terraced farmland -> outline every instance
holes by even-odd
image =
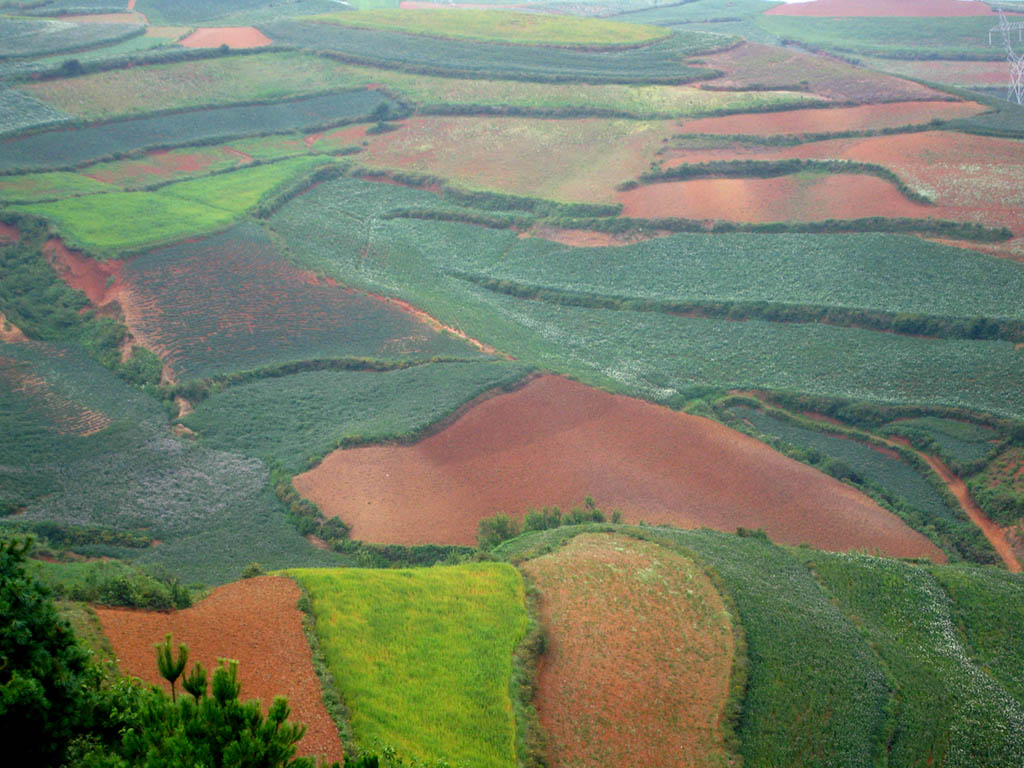
[[[730,755],[720,727],[728,694],[734,646],[731,618],[710,580],[694,562],[654,544],[620,536],[582,534],[555,552],[524,563],[523,569],[540,593],[541,615],[549,637],[539,681],[539,715],[550,740],[549,759],[552,766],[602,766],[624,764],[642,754],[643,760],[665,766],[727,765]]]
[[[522,578],[511,566],[495,563],[479,563],[460,566],[410,570],[298,570],[289,572],[310,594],[321,646],[344,699],[351,708],[351,727],[356,744],[364,748],[388,745],[406,759],[468,763],[488,768],[512,768],[515,764],[515,736],[509,694],[513,651],[527,628]]]

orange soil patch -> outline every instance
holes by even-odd
[[[117,260],[110,260],[101,262],[85,256],[81,252],[68,249],[60,239],[52,238],[43,245],[42,252],[61,278],[72,288],[83,292],[92,304],[98,308],[109,302],[124,262]]]
[[[883,17],[887,16],[906,17],[957,17],[987,15],[991,16],[995,15],[991,8],[983,2],[966,2],[962,0],[814,0],[816,1],[778,5],[764,12],[768,15],[827,17]]]
[[[910,186],[931,195],[936,202],[935,206],[919,206],[904,199],[887,182],[889,199],[879,216],[924,216],[982,223],[991,226],[1007,226],[1019,234],[1024,230],[1024,187],[1020,180],[1024,172],[1024,156],[1020,141],[978,136],[967,137],[950,131],[926,132],[813,142],[791,147],[756,147],[738,144],[722,149],[694,149],[675,148],[666,151],[665,168],[683,163],[719,160],[838,159],[872,163],[889,168]],[[848,205],[838,203],[831,216],[837,218],[853,218],[858,201],[850,198]],[[997,250],[1013,252],[1006,244],[996,244]]]
[[[188,670],[198,660],[210,671],[216,666],[218,657],[239,660],[238,674],[242,687],[241,699],[258,698],[265,710],[276,696],[287,696],[292,713],[290,719],[307,725],[306,734],[297,747],[299,754],[342,760],[342,748],[337,730],[322,701],[320,685],[312,664],[312,657],[302,629],[302,612],[295,606],[301,595],[299,587],[287,577],[263,576],[222,586],[192,608],[170,613],[162,613],[97,607],[96,612],[103,630],[110,641],[122,672],[170,689],[157,672],[154,647],[170,631],[175,643],[186,643],[190,650]]]
[[[923,218],[936,215],[935,207],[909,201],[891,184],[877,177],[860,174],[818,174],[764,178],[701,179],[646,185],[619,194],[624,216],[642,218],[678,217],[701,220],[725,220],[749,222],[784,221],[816,221],[830,219],[853,219],[873,216]]]
[[[619,246],[633,241],[628,238],[610,233],[575,229],[564,229],[540,225],[536,225],[527,232],[520,233],[520,238],[536,237],[576,247],[598,247]]]
[[[21,343],[28,340],[20,328],[9,322],[3,312],[0,312],[0,341],[7,343]]]
[[[185,152],[166,150],[158,150],[147,153],[142,159],[124,160],[104,165],[102,169],[84,175],[105,183],[118,184],[137,184],[150,183],[182,174],[198,173],[205,170],[220,159],[216,151]],[[226,154],[243,154],[224,148]]]
[[[646,170],[665,139],[677,132],[677,121],[642,122],[593,118],[554,120],[512,117],[445,117],[425,116],[406,119],[398,129],[375,137],[360,156],[362,162],[374,167],[411,169],[447,178],[469,186],[562,200],[593,202],[612,202],[615,185]]]
[[[203,48],[212,48],[224,45],[234,49],[261,47],[269,45],[273,42],[255,27],[224,27],[222,28],[198,28],[191,34],[178,43],[184,47]]]
[[[645,765],[678,768],[728,764],[728,753],[719,727],[728,692],[734,645],[731,621],[721,598],[704,572],[691,560],[652,543],[615,535],[583,534],[556,551],[522,565],[541,593],[540,610],[548,644],[539,664],[537,710],[548,738],[548,764],[553,768]]]
[[[971,102],[918,101],[864,105],[854,107],[805,109],[755,114],[751,113],[682,121],[681,126],[684,133],[767,135],[783,134],[804,134],[890,128],[899,126],[924,124],[934,119],[945,120],[968,117],[988,111],[987,107]]]
[[[20,233],[16,226],[0,222],[0,244],[15,243],[20,239]]]
[[[295,478],[296,489],[326,512],[353,525],[353,538],[375,542],[473,544],[479,520],[500,511],[517,512],[532,507],[559,505],[566,510],[591,494],[605,508],[620,508],[626,520],[733,531],[738,527],[764,528],[775,540],[833,550],[874,549],[896,556],[927,556],[940,561],[944,556],[933,544],[855,489],[774,451],[758,441],[709,420],[598,390],[553,375],[537,378],[516,392],[496,396],[477,404],[447,428],[411,446],[373,446],[334,451],[316,468]]]
[[[0,375],[6,380],[12,391],[21,393],[33,400],[52,422],[60,434],[70,434],[84,437],[101,431],[111,424],[111,419],[104,414],[90,409],[53,391],[46,380],[23,371],[15,361],[0,358]]]
[[[723,76],[703,83],[702,87],[736,89],[763,87],[775,90],[806,90],[819,96],[840,102],[867,103],[925,100],[951,100],[950,96],[922,85],[853,65],[829,56],[802,53],[781,47],[752,43],[747,43],[726,51],[701,57],[695,61],[704,66],[724,72]]]

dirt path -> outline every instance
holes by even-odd
[[[911,449],[926,462],[939,475],[950,491],[957,499],[965,513],[982,531],[1004,562],[1011,573],[1022,573],[1022,567],[1016,556],[1004,530],[988,517],[971,497],[965,483],[937,457],[919,451],[907,441],[892,438],[884,439],[887,443]]]
[[[435,330],[447,332],[465,341],[486,354],[499,355],[509,360],[515,359],[498,352],[495,348],[469,336],[459,328],[444,324],[424,311],[417,308],[404,300],[371,293],[367,293],[368,297],[393,305],[412,315],[418,320],[426,324]]]

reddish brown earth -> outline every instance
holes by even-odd
[[[623,206],[622,216],[648,218],[678,217],[701,220],[725,220],[749,222],[785,221],[816,221],[830,219],[851,219],[876,216],[922,218],[937,215],[935,207],[909,201],[890,183],[877,177],[861,174],[816,174],[763,178],[700,179],[645,185],[618,194],[617,199]]]
[[[771,15],[825,17],[956,17],[986,15],[994,16],[992,9],[983,2],[966,2],[962,0],[816,0],[811,2],[785,4],[773,7],[764,13]]]
[[[723,76],[703,83],[701,87],[727,89],[744,89],[752,87],[764,87],[783,90],[802,89],[830,100],[849,103],[870,103],[925,100],[953,100],[950,96],[919,84],[850,64],[830,56],[802,53],[781,47],[749,43],[731,49],[696,59],[697,63],[722,72]]]
[[[198,28],[178,43],[183,46],[197,48],[212,48],[226,45],[235,49],[260,47],[270,45],[272,41],[256,28],[252,27],[224,27],[222,28]]]
[[[52,238],[43,245],[42,252],[58,274],[71,288],[83,292],[92,304],[98,308],[108,303],[115,298],[115,289],[123,263],[118,260],[98,261],[86,256],[79,251],[68,249],[60,239]]]
[[[966,118],[987,111],[988,107],[972,102],[915,101],[908,102],[862,105],[855,107],[804,109],[765,113],[750,113],[681,121],[683,133],[770,135],[781,134],[804,134],[890,128],[899,126],[924,124],[934,119]]]
[[[8,321],[3,312],[0,312],[0,341],[7,343],[21,343],[27,341],[27,338],[21,330],[16,326]]]
[[[170,178],[185,173],[197,173],[203,171],[220,159],[218,152],[208,151],[186,152],[162,150],[147,153],[142,159],[123,160],[115,163],[105,164],[103,168],[92,172],[86,175],[99,181],[116,184],[133,184],[150,183]]]
[[[479,520],[497,512],[520,513],[526,508],[557,505],[567,510],[591,494],[604,509],[620,508],[625,520],[734,531],[737,527],[764,528],[773,539],[791,544],[807,543],[829,550],[876,549],[893,556],[925,556],[940,561],[945,557],[933,544],[858,491],[715,422],[626,397],[609,394],[560,377],[544,375],[515,392],[497,395],[474,406],[447,428],[411,446],[374,446],[335,451],[314,469],[295,478],[296,489],[326,512],[353,525],[353,538],[375,542],[473,544]]]
[[[540,612],[548,643],[538,668],[537,710],[548,739],[548,764],[554,768],[599,768],[638,765],[678,768],[728,764],[728,752],[722,737],[720,722],[728,694],[734,642],[729,614],[706,574],[691,560],[652,543],[615,535],[583,534],[555,552],[525,563],[522,568],[540,591]]]
[[[20,232],[15,226],[0,222],[0,244],[15,243],[20,239]]]
[[[173,634],[173,643],[186,643],[190,650],[188,670],[198,660],[211,672],[219,658],[237,659],[242,700],[259,699],[265,710],[278,695],[287,696],[292,713],[291,719],[307,726],[306,735],[299,744],[299,754],[342,760],[342,747],[337,730],[323,703],[320,684],[313,668],[311,653],[302,629],[302,612],[295,606],[301,594],[297,585],[287,577],[263,576],[218,587],[205,599],[191,608],[170,613],[97,607],[96,612],[104,632],[110,641],[122,672],[170,689],[157,672],[154,647],[169,632]]]
[[[602,232],[574,229],[565,229],[540,225],[536,225],[527,232],[520,233],[520,238],[536,237],[576,247],[597,247],[620,246],[632,240],[619,235]]]

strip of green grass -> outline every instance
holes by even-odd
[[[436,10],[362,11],[358,13],[337,13],[314,16],[310,20],[353,27],[390,30],[448,38],[506,42],[529,45],[612,47],[640,44],[666,38],[669,33],[662,28],[570,16],[520,13],[508,11],[453,9]]]
[[[308,590],[316,617],[316,629],[324,655],[351,714],[351,728],[358,746],[372,750],[391,745],[407,759],[436,760],[479,768],[513,768],[516,764],[514,724],[509,690],[514,649],[525,632],[527,621],[521,575],[509,565],[488,563],[411,570],[293,570],[288,572]]]

